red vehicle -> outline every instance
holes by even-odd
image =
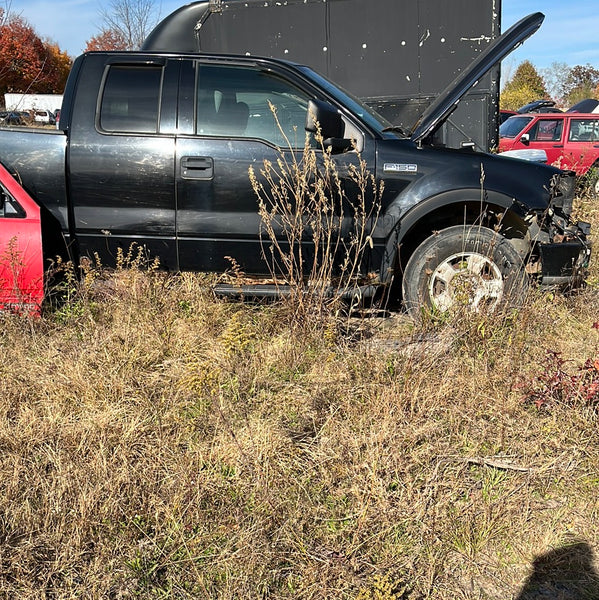
[[[530,149],[545,150],[547,157],[547,163],[563,169],[571,169],[580,176],[585,175],[592,169],[595,185],[595,192],[599,194],[599,184],[595,173],[599,168],[599,113],[584,113],[568,112],[566,113],[534,113],[520,114],[509,118],[499,127],[499,151]]]
[[[23,314],[39,314],[41,304],[43,297],[43,262],[40,217],[40,208],[4,167],[0,163],[0,309]]]
[[[519,114],[515,111],[509,110],[500,110],[499,115],[499,123],[500,125],[504,122],[510,117]]]

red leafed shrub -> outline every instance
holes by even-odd
[[[589,406],[595,409],[599,408],[599,357],[587,359],[584,364],[571,372],[567,367],[567,362],[559,352],[548,351],[542,368],[537,376],[525,382],[521,387],[524,393],[525,402],[532,403],[539,408],[547,408],[553,405],[562,404],[573,406]],[[595,323],[592,328],[599,329],[599,323]]]

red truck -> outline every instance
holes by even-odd
[[[599,179],[597,175],[599,171],[599,113],[590,113],[568,112],[564,113],[536,113],[518,114],[507,119],[499,128],[499,151],[530,149],[544,150],[547,156],[547,163],[563,169],[570,169],[580,176],[586,176],[590,171],[595,194],[599,194]]]
[[[16,312],[22,314],[38,314],[43,297],[43,261],[40,208],[8,171],[0,163],[0,310]]]

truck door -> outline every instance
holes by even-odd
[[[299,85],[286,75],[252,63],[227,63],[216,60],[188,61],[182,68],[182,86],[176,156],[177,230],[180,265],[182,269],[221,271],[231,268],[231,258],[248,274],[269,274],[263,251],[268,255],[268,239],[263,245],[260,238],[261,222],[258,212],[258,201],[251,184],[248,172],[250,165],[263,185],[268,186],[259,174],[266,160],[275,165],[278,160],[295,154],[301,158],[306,136],[305,125],[308,103],[316,94]],[[356,162],[356,153],[346,153],[343,160]],[[194,119],[184,116],[196,114]]]
[[[70,196],[73,208],[73,224],[82,255],[92,256],[97,252],[104,264],[114,264],[120,247],[126,254],[133,243],[145,247],[149,258],[159,257],[163,267],[176,269],[174,173],[176,101],[180,61],[132,54],[124,55],[97,54],[86,56],[86,66],[81,71],[69,138],[68,162],[70,175]]]
[[[43,297],[43,263],[40,216],[40,209],[1,164],[0,166],[0,309],[32,314],[38,314]]]
[[[547,164],[556,164],[564,168],[560,163],[560,157],[562,157],[564,148],[564,129],[565,117],[547,114],[534,119],[531,125],[529,125],[521,134],[527,136],[523,142],[519,133],[516,141],[513,145],[513,149],[522,149],[526,148],[544,150],[547,156]]]
[[[179,132],[187,126],[190,135],[179,135],[177,142],[176,167],[178,213],[177,228],[180,264],[182,269],[223,271],[231,267],[230,258],[238,262],[246,273],[265,273],[266,265],[261,257],[260,224],[257,199],[250,182],[248,170],[251,165],[258,174],[266,159],[275,165],[281,154],[277,148],[291,146],[299,151],[304,147],[304,129],[308,98],[304,92],[281,77],[252,65],[189,61],[183,77],[188,83],[190,92],[181,94],[185,105],[181,107],[181,114],[195,115],[195,119],[185,124],[179,122]],[[280,127],[276,122],[270,104],[276,109]]]
[[[599,157],[599,118],[585,117],[576,117],[572,116],[569,120],[570,125],[564,152],[565,164],[561,167],[575,170],[580,175],[586,173],[589,168],[593,166]]]

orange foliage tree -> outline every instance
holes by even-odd
[[[102,51],[127,50],[128,48],[127,42],[121,32],[113,29],[103,29],[98,35],[94,36],[88,40],[84,51]]]
[[[46,41],[45,46],[48,54],[46,76],[49,87],[51,87],[50,93],[59,92],[61,93],[64,89],[68,75],[72,65],[72,60],[66,51],[62,51],[56,43],[50,41]]]
[[[63,91],[65,82],[72,63],[71,58],[54,43],[42,41],[31,26],[23,18],[10,16],[3,19],[4,13],[0,17],[0,93],[12,92],[33,93],[59,93]]]

